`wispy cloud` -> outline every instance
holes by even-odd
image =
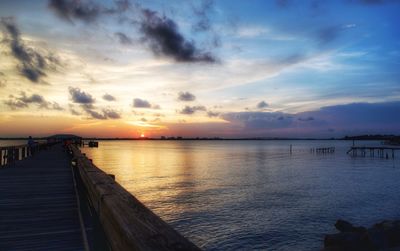
[[[48,53],[44,54],[35,49],[31,47],[26,46],[21,38],[19,29],[15,23],[14,18],[10,17],[6,18],[0,18],[0,25],[3,31],[3,34],[5,38],[5,42],[8,43],[12,56],[20,63],[17,67],[21,75],[29,80],[34,83],[38,83],[47,75],[46,71],[53,69],[60,65],[59,59],[52,54]]]
[[[198,111],[205,111],[207,110],[206,107],[202,106],[185,106],[180,112],[180,114],[189,115],[191,115],[197,112]]]
[[[41,109],[54,110],[60,110],[58,111],[65,110],[56,102],[51,102],[46,100],[42,95],[36,94],[32,94],[28,96],[27,96],[25,92],[21,92],[19,96],[10,95],[9,99],[5,101],[4,100],[4,104],[8,106],[10,109],[15,110],[23,108],[27,108],[32,104],[38,105],[37,106],[37,108]]]

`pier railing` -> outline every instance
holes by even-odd
[[[8,164],[12,164],[14,162],[18,160],[21,160],[33,155],[34,153],[47,148],[48,147],[55,144],[56,142],[52,143],[38,143],[33,146],[29,147],[28,145],[24,145],[10,146],[0,147],[0,166],[4,166]]]
[[[85,155],[81,153],[77,146],[72,145],[69,147],[72,155],[72,165],[84,185],[89,202],[94,209],[99,219],[112,250],[114,251],[123,250],[185,250],[189,251],[200,250],[197,246],[181,235],[144,205],[114,180],[114,177],[101,170],[92,163]]]

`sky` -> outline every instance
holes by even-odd
[[[0,137],[43,136],[58,133],[71,133],[89,137],[156,137],[165,136],[238,138],[243,137],[304,137],[325,138],[364,134],[399,134],[400,128],[400,0],[339,0],[335,1],[311,0],[189,0],[185,1],[135,0],[0,0]]]

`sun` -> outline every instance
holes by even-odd
[[[145,134],[143,133],[141,133],[140,137],[143,138],[145,137]]]

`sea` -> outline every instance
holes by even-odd
[[[81,148],[84,153],[100,168],[106,172],[115,175],[118,182],[149,208],[182,234],[204,250],[321,250],[325,234],[338,232],[334,227],[336,220],[343,219],[356,225],[369,226],[380,221],[390,219],[400,219],[400,151],[396,152],[394,160],[390,152],[388,158],[371,157],[368,151],[365,157],[354,157],[346,153],[354,142],[338,140],[154,140],[114,141],[99,141],[99,148]],[[314,152],[310,149],[321,147],[335,147],[335,152],[323,154]],[[378,141],[356,141],[355,144],[361,146],[377,146],[382,143]]]

